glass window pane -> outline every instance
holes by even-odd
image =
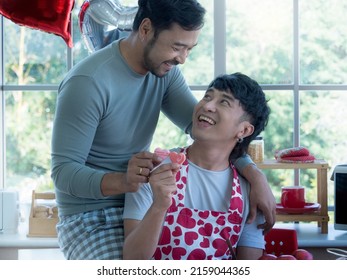
[[[300,81],[304,84],[347,84],[347,28],[347,1],[333,0],[328,1],[322,0],[316,1],[299,1],[300,5],[300,58],[301,74]]]
[[[21,199],[31,199],[31,191],[34,189],[38,191],[42,191],[53,190],[53,187],[50,176],[50,153],[52,126],[55,108],[56,95],[55,92],[44,91],[34,92],[27,92],[17,91],[15,92],[5,92],[5,99],[6,149],[6,160],[5,183],[6,187],[19,190]]]
[[[307,91],[301,93],[300,103],[301,105],[301,112],[300,117],[301,121],[300,132],[301,145],[309,148],[310,152],[317,158],[326,160],[332,169],[339,164],[347,164],[347,130],[345,129],[347,126],[346,112],[347,96],[347,91]],[[333,204],[333,183],[328,177],[329,191],[329,205]],[[309,176],[305,182],[313,185],[310,181],[313,176]]]
[[[4,80],[5,84],[25,85],[32,84],[54,84],[59,83],[65,74],[66,70],[66,43],[60,36],[18,25],[9,20],[4,17],[4,67],[5,71]]]
[[[293,120],[294,116],[293,111],[293,91],[278,91],[264,90],[265,93],[268,100],[271,111],[268,124],[262,135],[264,139],[264,159],[274,159],[274,154],[276,150],[292,147],[293,145]],[[279,169],[275,170],[263,170],[277,200],[279,200],[281,192],[281,187],[284,186],[292,185],[294,181],[294,174],[293,170],[282,170]]]
[[[293,31],[292,0],[285,0],[281,1],[273,0],[262,1],[252,0],[244,0],[242,1],[227,1],[226,19],[227,37],[227,72],[242,72],[252,77],[262,84],[290,84],[293,80]]]
[[[168,149],[187,146],[190,143],[191,139],[189,135],[185,134],[185,132],[180,129],[168,119],[165,115],[161,113],[159,119],[157,128],[154,135],[150,150],[153,151],[157,147]],[[194,91],[193,93],[198,100],[202,98],[205,92],[206,91]]]
[[[213,60],[214,58],[213,54],[214,50],[213,43],[214,43],[213,20],[213,1],[207,0],[201,0],[200,3],[206,10],[205,23],[203,27],[199,37],[198,44],[190,53],[184,64],[180,66],[185,77],[187,81],[190,85],[205,85],[209,83],[214,77],[214,64]]]

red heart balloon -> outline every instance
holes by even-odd
[[[1,14],[15,23],[21,25],[57,35],[63,38],[66,43],[70,48],[73,46],[70,26],[71,12],[74,6],[74,0],[30,0],[32,1],[24,0],[0,0],[0,14]]]

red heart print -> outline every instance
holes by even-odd
[[[184,237],[186,244],[190,246],[191,245],[195,242],[194,241],[198,239],[198,234],[195,232],[186,232]]]
[[[171,161],[174,163],[182,164],[185,161],[186,157],[184,153],[182,153],[170,152],[170,155],[169,156]]]
[[[199,217],[204,218],[202,219],[206,219],[209,215],[209,211],[200,211],[199,213]]]
[[[216,223],[219,225],[223,225],[221,226],[225,225],[225,216],[220,216],[216,221]]]
[[[162,254],[160,248],[156,248],[156,250],[153,256],[154,259],[162,259]]]
[[[172,215],[168,215],[166,219],[166,220],[170,226],[171,225],[172,225],[174,221],[174,217]]]
[[[213,229],[213,227],[211,223],[207,223],[202,227],[200,227],[198,231],[200,235],[201,234],[203,236],[211,236]]]
[[[176,226],[174,231],[173,231],[172,235],[176,237],[179,236],[183,235],[182,234],[182,231],[180,227]]]
[[[216,211],[211,211],[211,215],[214,217],[218,217],[220,214],[220,212]]]
[[[206,253],[201,249],[195,249],[188,255],[187,259],[190,260],[202,260],[206,259]]]
[[[203,225],[204,223],[204,221],[200,219],[199,221],[198,219],[197,225]]]
[[[167,255],[171,253],[172,249],[172,247],[170,246],[166,246],[168,247],[163,247],[162,250],[163,253]]]
[[[242,217],[235,211],[233,212],[232,213],[228,215],[228,222],[232,224],[241,224],[242,220]]]
[[[217,250],[216,251],[214,255],[216,258],[220,258],[221,257],[225,254],[228,249],[228,244],[227,246],[226,240],[218,238],[212,242],[213,247]]]
[[[200,242],[200,247],[205,248],[209,248],[210,244],[210,243],[208,238],[204,238],[202,242]]]
[[[230,227],[225,227],[225,229],[224,227],[220,233],[220,236],[225,239],[228,239],[230,235],[231,229]]]
[[[188,183],[187,182],[187,177],[185,176],[184,175],[181,179],[184,184]]]
[[[186,228],[191,229],[195,227],[196,223],[196,222],[192,217],[191,219],[192,213],[192,211],[191,210],[187,208],[183,208],[180,212],[177,219],[177,223]]]
[[[238,210],[239,213],[242,213],[243,203],[242,199],[239,197],[233,197],[233,200],[232,198],[233,203],[231,205],[231,209],[234,210]]]
[[[230,239],[230,240],[232,244],[236,244],[239,238],[239,235],[235,235],[235,234],[231,236]]]
[[[163,245],[170,244],[171,240],[171,233],[170,229],[166,226],[164,226],[162,230],[162,234],[160,240],[158,244],[161,245]]]
[[[235,225],[234,224],[233,229],[235,233],[239,233],[241,229],[241,226],[239,225]]]
[[[182,257],[183,256],[187,253],[186,249],[179,247],[175,247],[177,248],[173,248],[172,253],[172,258],[175,260],[180,260]]]
[[[177,247],[180,243],[180,239],[175,239],[174,242]]]
[[[17,24],[57,35],[63,38],[67,45],[72,48],[73,44],[71,36],[70,24],[71,12],[74,6],[74,0],[57,0],[53,1],[41,0],[32,1],[24,0],[0,0],[0,14],[1,14]]]

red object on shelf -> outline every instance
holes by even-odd
[[[314,212],[318,211],[321,207],[322,206],[318,203],[306,203],[304,207],[302,208],[288,208],[284,207],[280,204],[278,204],[276,205],[276,209],[277,213],[294,214],[301,214]]]
[[[281,255],[291,255],[294,251],[298,249],[297,235],[295,230],[291,229],[287,229],[273,228],[265,236],[266,245],[265,246],[265,252],[268,254],[272,254],[277,256],[277,257]]]

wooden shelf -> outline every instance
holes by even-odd
[[[322,206],[317,212],[304,214],[276,214],[276,221],[282,221],[286,222],[291,221],[302,221],[309,222],[314,221],[318,222],[318,226],[321,227],[321,233],[326,234],[328,233],[328,221],[329,221],[327,201],[327,176],[329,165],[325,160],[321,159],[317,159],[312,163],[280,163],[275,160],[263,160],[265,161],[257,164],[258,168],[263,169],[317,169],[317,202]]]

